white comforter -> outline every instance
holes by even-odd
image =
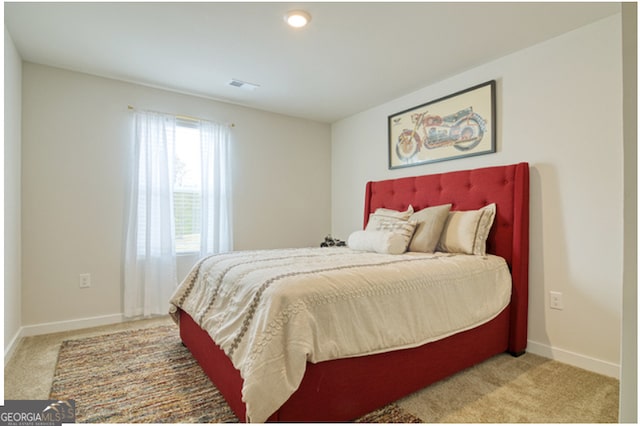
[[[178,307],[188,313],[228,355],[244,380],[242,392],[249,422],[263,422],[284,403],[300,384],[307,361],[315,363],[332,359],[357,356],[422,345],[479,325],[497,316],[510,302],[511,278],[504,259],[492,256],[410,253],[391,255],[355,251],[347,248],[311,248],[302,249],[236,252],[208,257],[195,266],[171,299],[173,315]]]

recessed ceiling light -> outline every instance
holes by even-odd
[[[285,14],[284,18],[288,25],[292,27],[297,28],[303,27],[309,23],[311,19],[311,15],[305,11],[299,10],[293,10],[295,11],[290,11]]]

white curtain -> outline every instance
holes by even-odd
[[[216,253],[232,251],[232,236],[230,183],[229,157],[230,131],[227,126],[201,120],[200,125],[201,151],[201,169],[202,173],[201,194],[202,212],[200,257]]]
[[[147,111],[134,111],[135,140],[126,235],[124,269],[124,313],[126,317],[145,316],[168,313],[169,300],[178,284],[176,266],[174,201],[173,189],[174,177],[174,147],[176,143],[176,118],[170,115]],[[230,159],[230,130],[227,126],[201,120],[196,123],[200,134],[201,162],[201,196],[200,257],[232,250]]]
[[[177,286],[172,185],[173,177],[173,145],[175,141],[176,118],[169,115],[137,110],[134,114],[135,126],[135,151],[131,181],[128,221],[126,231],[124,281],[124,314],[128,317],[167,314],[169,306],[168,301]]]

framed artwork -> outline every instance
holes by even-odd
[[[495,79],[487,82],[395,114],[388,117],[389,168],[393,169],[496,152],[495,117],[496,113],[495,96]]]

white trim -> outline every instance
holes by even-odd
[[[47,334],[71,331],[121,323],[135,320],[141,318],[127,318],[122,314],[111,314],[102,316],[92,317],[73,320],[69,320],[29,325],[21,327],[6,348],[4,354],[4,365],[6,366],[9,360],[13,355],[21,340],[25,337]]]
[[[22,328],[22,336],[33,336],[37,335],[69,331],[119,323],[124,322],[125,319],[123,314],[111,314],[113,315],[108,315],[78,319],[38,324],[23,326]]]
[[[620,379],[620,365],[606,361],[594,358],[569,351],[549,346],[541,343],[527,340],[527,352],[538,355],[571,365],[580,368],[600,374],[618,379]]]
[[[9,360],[13,355],[19,343],[22,339],[24,335],[23,330],[21,326],[17,332],[9,343],[4,352],[4,366],[6,366]]]
[[[125,322],[127,320],[122,313],[103,316],[30,325],[21,327],[10,342],[4,353],[4,365],[6,366],[8,361],[15,351],[20,341],[23,337],[82,329]],[[594,372],[618,379],[620,379],[620,365],[579,354],[569,351],[553,347],[534,341],[528,340],[526,350],[530,353],[548,358]]]

